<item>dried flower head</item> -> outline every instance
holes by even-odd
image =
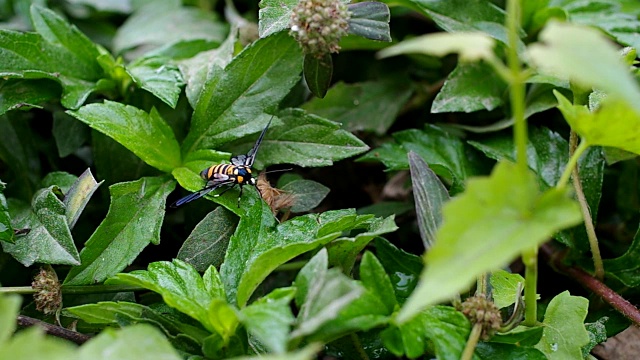
[[[37,291],[34,295],[37,310],[47,314],[55,313],[62,306],[62,299],[61,286],[56,273],[50,266],[41,269],[32,282],[32,288]]]
[[[294,195],[273,187],[271,186],[266,177],[265,171],[259,174],[256,185],[265,201],[270,207],[275,216],[280,209],[289,208],[293,205],[295,201],[295,197]]]
[[[329,53],[336,53],[340,49],[339,42],[342,36],[346,35],[349,27],[348,21],[351,15],[347,8],[346,4],[339,0],[301,0],[293,10],[290,23],[290,33],[302,47],[305,54],[310,54],[320,59],[325,55]]]
[[[480,294],[475,296],[467,298],[462,304],[462,312],[470,321],[474,326],[477,322],[482,324],[482,334],[481,336],[483,340],[487,340],[491,338],[501,326],[502,320],[500,312],[494,303],[486,298],[483,294]]]

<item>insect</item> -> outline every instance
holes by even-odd
[[[256,186],[256,180],[252,175],[251,168],[254,162],[259,147],[267,130],[270,125],[272,119],[271,118],[265,127],[251,150],[245,155],[239,155],[231,157],[231,164],[222,164],[214,165],[201,171],[200,176],[207,181],[205,187],[201,190],[186,196],[173,203],[171,207],[175,208],[204,196],[210,192],[224,186],[228,187],[215,196],[216,198],[237,185],[240,185],[240,193],[238,199],[238,207],[240,207],[240,202],[244,185],[249,185]],[[256,187],[259,193],[261,191]]]

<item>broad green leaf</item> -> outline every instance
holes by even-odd
[[[379,135],[385,134],[396,118],[399,112],[408,100],[412,92],[411,83],[405,78],[397,79],[390,78],[380,80],[351,84],[340,82],[333,86],[324,99],[313,98],[302,106],[306,111],[343,124],[342,127],[349,131],[373,131]]]
[[[262,39],[283,30],[289,29],[292,10],[298,4],[299,0],[262,0],[259,4],[260,9],[259,12],[259,34]]]
[[[472,112],[482,110],[486,110],[490,111],[502,105],[507,91],[507,86],[490,66],[485,63],[459,63],[456,67],[450,74],[433,102],[431,109],[431,113],[454,112]]]
[[[459,54],[460,61],[471,62],[485,59],[491,59],[494,57],[493,50],[495,42],[491,37],[479,32],[467,32],[447,33],[441,32],[422,36],[400,42],[399,44],[389,47],[379,52],[378,56],[382,58],[403,54],[414,53],[419,53],[441,57],[453,53]]]
[[[9,111],[20,109],[21,110],[28,110],[32,108],[42,108],[42,104],[60,97],[60,89],[56,86],[54,82],[47,80],[33,80],[9,79],[0,82],[0,116]]]
[[[214,298],[209,305],[208,310],[208,316],[206,325],[210,325],[213,330],[222,337],[223,343],[228,347],[230,346],[230,342],[235,336],[236,330],[240,324],[238,311],[233,306],[228,304],[225,299],[219,298]]]
[[[13,195],[29,202],[38,188],[36,185],[39,180],[40,174],[39,162],[32,160],[37,158],[36,145],[32,140],[33,134],[30,130],[27,123],[21,119],[10,120],[8,116],[0,116],[0,159],[11,171],[13,178],[7,178],[3,179],[20,185],[13,189]],[[13,184],[10,182],[9,187]]]
[[[442,207],[449,199],[449,193],[442,183],[424,160],[414,152],[410,151],[408,155],[416,213],[420,235],[425,248],[428,250],[436,239],[436,232],[442,221]]]
[[[492,289],[492,295],[494,304],[500,309],[511,305],[515,303],[517,292],[518,284],[521,283],[521,290],[524,286],[524,278],[520,275],[516,273],[510,273],[504,270],[499,269],[491,273],[490,282]]]
[[[313,334],[326,323],[338,318],[339,312],[363,293],[365,289],[353,280],[347,277],[335,268],[328,270],[328,252],[324,248],[314,256],[298,275],[295,282],[303,299],[298,316],[296,328],[291,334],[292,338],[298,338]],[[299,282],[304,286],[298,287]]]
[[[46,335],[44,329],[35,326],[19,332],[8,341],[0,346],[0,358],[4,359],[19,360],[27,360],[39,358],[46,354],[47,359],[56,360],[60,360],[77,359],[75,347],[71,342],[58,338]]]
[[[434,306],[423,311],[413,319],[400,325],[387,328],[381,333],[381,337],[386,347],[397,356],[405,355],[410,358],[416,358],[424,354],[431,346],[432,341],[433,351],[438,359],[459,359],[465,346],[466,341],[471,329],[469,322],[462,314],[451,307],[441,306]]]
[[[0,298],[0,344],[4,344],[11,336],[14,332],[17,325],[15,319],[19,312],[22,299],[16,294],[7,295],[3,294]]]
[[[126,67],[127,72],[139,87],[150,92],[172,108],[176,107],[183,83],[183,79],[177,66],[171,63],[169,59],[164,57],[146,57],[135,61]]]
[[[300,350],[294,351],[289,352],[281,354],[263,354],[255,356],[248,356],[231,358],[230,360],[312,360],[317,359],[316,355],[322,348],[321,344],[313,343],[308,345]]]
[[[361,252],[374,238],[394,231],[398,229],[394,220],[394,216],[390,216],[386,218],[373,218],[357,227],[365,230],[352,237],[341,237],[336,239],[329,243],[326,247],[329,252],[331,266],[340,267],[345,274],[350,274],[357,258]]]
[[[277,353],[286,353],[288,338],[291,326],[294,321],[294,317],[291,311],[290,303],[294,296],[296,289],[291,287],[276,289],[264,297],[259,299],[240,311],[241,321],[246,328],[248,332],[254,336],[272,352]]]
[[[620,281],[626,286],[633,288],[640,285],[640,264],[637,260],[640,255],[640,228],[636,233],[631,244],[625,253],[613,259],[606,259],[603,261],[605,270],[607,275],[615,278]]]
[[[71,229],[74,227],[79,217],[93,194],[104,181],[97,183],[90,170],[91,169],[86,169],[74,183],[65,195],[64,202],[67,220]]]
[[[409,169],[409,165],[407,155],[409,151],[413,151],[423,159],[433,171],[455,187],[461,188],[467,177],[474,175],[475,170],[465,151],[465,145],[459,138],[433,125],[428,125],[424,130],[412,129],[393,133],[395,143],[385,143],[379,148],[373,150],[358,159],[358,161],[380,161],[390,170],[402,170]]]
[[[515,360],[546,360],[547,358],[542,352],[537,349],[530,347],[526,347],[513,344],[506,344],[490,342],[480,342],[476,345],[475,354],[479,359],[484,360],[506,359]]]
[[[390,12],[388,6],[380,2],[373,2],[363,2],[351,4],[347,6],[351,16],[348,22],[349,26],[348,30],[349,34],[356,35],[369,39],[374,40],[390,42],[392,41],[390,33],[389,20],[390,22]]]
[[[205,271],[209,266],[213,266],[217,268],[222,264],[230,238],[236,227],[238,219],[231,212],[222,207],[218,207],[213,211],[206,215],[204,219],[198,223],[181,247],[175,258],[182,260],[191,265],[199,272]]]
[[[423,268],[423,263],[420,257],[397,248],[385,239],[379,237],[375,239],[376,254],[383,266],[390,279],[397,299],[400,304],[403,304],[413,291],[417,285],[419,276]]]
[[[366,251],[363,256],[360,264],[359,271],[360,278],[364,287],[377,296],[384,304],[388,314],[391,314],[395,309],[398,304],[391,281],[385,270],[379,260],[371,252]]]
[[[640,112],[632,108],[629,104],[609,98],[603,102],[599,108],[594,112],[590,112],[586,106],[572,105],[563,95],[558,92],[554,92],[557,98],[559,103],[558,107],[561,111],[565,119],[574,131],[578,133],[582,139],[592,146],[597,145],[614,147],[640,155],[640,144],[636,141],[640,133]]]
[[[49,172],[40,183],[41,188],[47,188],[54,185],[53,192],[62,200],[64,193],[68,192],[69,190],[78,179],[78,177],[72,174],[65,172],[61,171]]]
[[[506,162],[500,162],[494,169],[490,177],[480,177],[468,181],[466,192],[446,204],[443,210],[443,222],[437,234],[437,240],[427,254],[425,260],[427,266],[421,276],[421,282],[401,311],[397,318],[400,323],[408,320],[427,306],[446,299],[467,288],[478,275],[505,265],[518,256],[523,250],[532,248],[547,240],[558,231],[577,224],[582,220],[578,204],[569,198],[566,190],[554,188],[541,194],[534,174],[528,171],[523,172],[516,165]]]
[[[121,183],[110,186],[111,202],[107,215],[86,243],[80,255],[82,265],[72,267],[64,281],[64,285],[85,285],[103,281],[121,271],[134,260],[149,243],[158,244],[160,240],[160,229],[164,216],[164,209],[166,198],[175,186],[175,182],[164,177],[150,177],[131,182]]]
[[[259,40],[247,47],[230,62],[223,71],[205,85],[193,115],[190,131],[182,145],[183,153],[189,153],[199,149],[216,148],[223,144],[249,134],[260,132],[270,119],[264,112],[269,109],[274,109],[300,79],[302,60],[300,48],[291,37],[283,33]]]
[[[0,241],[11,243],[15,242],[14,236],[14,232],[13,228],[11,224],[11,217],[8,210],[7,200],[3,193],[5,189],[6,184],[0,181]]]
[[[606,341],[607,339],[607,330],[605,324],[609,319],[608,317],[603,317],[592,323],[586,323],[584,324],[589,336],[589,343],[582,348],[582,352],[583,358],[587,357],[595,346]]]
[[[333,64],[331,55],[327,53],[320,60],[314,55],[305,55],[304,57],[303,70],[305,81],[312,94],[318,98],[324,98],[330,85],[333,72]]]
[[[58,151],[58,155],[61,157],[65,157],[75,152],[84,143],[90,138],[90,129],[83,123],[70,116],[64,112],[60,111],[57,111],[52,114],[54,119],[52,132],[55,140]]]
[[[156,262],[149,265],[148,270],[139,270],[128,273],[121,273],[108,280],[106,284],[122,284],[140,286],[160,294],[168,305],[186,314],[199,321],[207,330],[215,333],[216,329],[210,317],[209,308],[213,300],[218,299],[225,300],[225,295],[217,271],[212,267],[201,277],[193,267],[175,258],[172,262]]]
[[[330,190],[329,188],[317,182],[310,180],[301,179],[292,181],[283,186],[281,190],[285,191],[294,195],[295,199],[294,203],[290,210],[293,212],[303,212],[310,211],[321,203],[324,198],[326,197]]]
[[[182,6],[180,1],[163,1],[161,2],[151,2],[139,9],[120,26],[113,40],[113,50],[118,53],[137,47],[157,47],[186,40],[204,40],[214,43],[222,43],[227,32],[226,26],[222,24],[213,12],[207,12],[196,7]],[[173,23],[177,26],[166,26]]]
[[[543,326],[527,327],[520,325],[510,331],[506,333],[498,333],[494,335],[491,339],[492,343],[493,342],[508,344],[515,344],[525,346],[533,346],[537,344],[540,340],[542,336],[543,330]]]
[[[132,0],[69,0],[69,4],[80,4],[92,7],[96,10],[103,12],[109,12],[125,14],[130,14],[133,9]]]
[[[594,87],[604,91],[611,96],[627,103],[630,111],[632,107],[636,112],[640,112],[640,87],[628,70],[615,46],[611,43],[597,30],[568,23],[550,22],[540,34],[541,43],[531,45],[528,50],[531,60],[543,71],[562,78],[567,79],[586,88]]]
[[[102,104],[98,103],[86,105],[76,111],[67,111],[70,115],[74,117],[117,141],[135,154],[148,164],[162,171],[169,172],[181,164],[179,145],[175,138],[173,131],[163,119],[154,107],[149,114],[132,106],[122,104],[117,102],[106,101]]]
[[[589,343],[589,336],[584,324],[584,320],[586,316],[588,307],[588,299],[576,296],[571,296],[568,291],[564,292],[554,297],[549,304],[546,310],[543,323],[544,325],[543,335],[540,341],[535,347],[541,351],[551,360],[558,359],[582,359],[582,355],[581,348]]]
[[[17,237],[13,244],[5,242],[1,243],[4,251],[10,254],[18,261],[24,265],[29,266],[36,262],[51,264],[79,265],[81,260],[75,245],[67,222],[65,206],[58,198],[53,191],[54,186],[38,191],[31,204],[32,209],[16,213],[12,201],[8,204],[13,223],[13,227],[17,229],[31,229],[27,234]]]
[[[83,360],[105,360],[114,359],[131,360],[136,359],[151,358],[159,360],[178,360],[183,359],[176,351],[158,329],[148,324],[136,324],[119,330],[109,329],[104,330],[81,347],[78,353],[78,359]]]

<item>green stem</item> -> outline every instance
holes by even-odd
[[[358,354],[360,359],[363,360],[369,360],[369,358],[363,347],[359,338],[357,334],[355,333],[350,333],[350,338],[353,344],[354,348]]]
[[[476,291],[476,295],[481,294],[485,296],[487,296],[488,292],[488,284],[487,286],[488,275],[487,273],[483,273],[478,277],[477,282]]]
[[[142,291],[147,289],[136,286],[122,285],[89,285],[85,286],[62,286],[61,290],[63,294],[82,294],[105,293],[112,293],[134,291]],[[0,287],[0,293],[32,294],[36,292],[31,286],[23,286],[21,287]]]
[[[537,286],[538,264],[538,258],[537,260],[538,251],[537,247],[523,253],[522,260],[525,266],[525,286],[524,291],[525,313],[525,318],[522,325],[529,326],[535,326],[537,323]]]
[[[586,141],[581,141],[580,143],[571,157],[561,177],[556,186],[556,188],[564,188],[566,185],[573,171],[576,166],[581,155],[586,151],[589,146]]]
[[[507,63],[511,73],[510,80],[510,99],[512,111],[512,116],[514,120],[514,140],[516,147],[516,154],[517,164],[521,171],[528,171],[526,148],[528,142],[527,125],[525,115],[525,85],[523,80],[521,63],[518,57],[517,48],[519,38],[518,35],[521,13],[519,0],[509,0],[507,7],[507,17],[508,39]]]
[[[474,352],[482,332],[482,323],[476,323],[473,327],[470,334],[466,344],[463,352],[460,358],[462,360],[470,360],[473,358]]]

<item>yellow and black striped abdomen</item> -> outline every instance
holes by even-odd
[[[208,181],[216,180],[216,174],[225,175],[229,179],[239,184],[243,184],[248,181],[251,177],[251,169],[247,166],[228,164],[218,164],[202,170],[200,174],[202,178]]]

